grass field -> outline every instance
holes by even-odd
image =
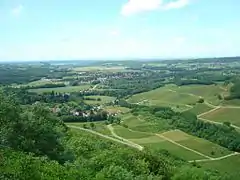
[[[174,91],[170,90],[168,86],[166,87],[164,87],[153,90],[148,92],[137,94],[128,99],[129,102],[132,103],[136,103],[150,105],[166,106],[173,107],[176,109],[179,109],[180,111],[188,109],[192,107],[190,106],[196,104],[199,98],[197,97],[186,94],[181,94]]]
[[[102,134],[111,136],[112,135],[108,128],[107,127],[104,122],[94,122],[95,126],[94,130],[93,128],[92,130],[96,131]],[[90,123],[86,122],[87,123],[67,123],[65,124],[74,126],[83,127],[83,124],[87,124],[85,125],[90,128]]]
[[[90,66],[88,67],[78,67],[73,69],[73,71],[79,72],[83,71],[81,72],[90,71],[90,72],[99,71],[114,72],[119,72],[126,71],[124,66],[109,66],[111,67],[103,66]]]
[[[214,170],[220,171],[218,172],[222,173],[226,173],[226,172],[234,176],[232,180],[239,180],[240,174],[239,170],[240,162],[240,155],[238,155],[236,156],[228,157],[228,158],[218,161],[211,161],[198,163],[203,167],[207,169]]]
[[[32,92],[41,93],[48,92],[52,92],[52,91],[60,93],[66,93],[77,92],[83,90],[89,89],[90,87],[90,85],[82,85],[80,86],[69,86],[63,87],[51,88],[47,88],[31,89],[28,91]]]
[[[186,147],[190,148],[199,152],[203,154],[214,158],[219,157],[233,153],[227,149],[211,142],[198,137],[192,136],[183,132],[179,130],[175,130],[177,131],[170,131],[162,134],[166,137]]]
[[[192,108],[187,111],[190,112],[196,115],[199,115],[205,112],[207,112],[211,110],[212,108],[203,103],[202,104],[198,104],[196,105]]]
[[[221,85],[188,85],[186,86],[174,86],[170,87],[170,89],[177,92],[181,94],[186,94],[198,97],[202,97],[210,103],[216,105],[217,105],[221,102],[218,98],[217,95],[225,92]]]
[[[162,139],[159,137],[152,137],[148,139],[145,138],[136,140],[136,144],[138,142],[139,144],[156,151],[162,150],[166,150],[170,152],[172,154],[176,156],[185,160],[192,160],[205,159],[202,156],[190,151],[183,148],[172,143]],[[158,140],[158,142],[156,138],[160,139]],[[134,141],[133,139],[130,140]],[[142,144],[141,142],[142,139]]]
[[[163,134],[166,137],[186,147],[190,148],[208,156],[215,158],[215,157],[219,157],[233,153],[227,149],[211,142],[185,133],[179,130],[175,130],[177,131],[170,131]]]
[[[110,113],[126,113],[130,111],[130,109],[125,107],[117,106],[108,106],[104,107],[104,109],[105,110]]]
[[[45,80],[40,80],[36,81],[33,81],[27,84],[27,86],[36,86],[48,84],[55,84],[64,83],[62,82],[58,82],[54,81],[53,83],[53,81]]]
[[[119,125],[115,125],[114,128],[115,133],[120,136],[127,139],[134,139],[143,138],[151,136],[151,134],[146,133],[142,132],[132,131],[127,128],[124,127]]]
[[[202,118],[207,119],[212,121],[221,122],[228,122],[232,123],[232,124],[240,127],[240,118],[239,120],[240,114],[240,109],[232,108],[221,108],[209,113],[203,116],[202,117]]]
[[[240,99],[233,99],[235,100],[231,100],[225,101],[224,100],[223,105],[225,105],[228,106],[226,105],[233,106],[240,106]]]
[[[107,96],[85,96],[85,98],[91,98],[96,99],[96,100],[84,100],[84,101],[86,104],[95,105],[99,104],[100,105],[112,102],[113,101],[117,98],[113,97]],[[98,100],[97,99],[101,99],[101,101],[96,101]]]
[[[131,114],[125,114],[125,115],[121,117],[122,121],[122,125],[123,124],[127,125],[130,129],[137,131],[153,133],[160,133],[164,131],[169,128],[167,124],[163,122],[161,124],[160,122],[156,123],[154,121],[150,120],[152,117],[148,115],[144,115],[134,116]]]

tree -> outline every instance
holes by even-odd
[[[52,115],[49,111],[38,105],[27,108],[23,110],[19,105],[15,102],[13,97],[4,96],[0,93],[0,100],[1,98],[0,107],[0,130],[1,134],[0,139],[0,145],[4,145],[20,151],[29,152],[33,153],[37,155],[46,155],[51,159],[56,160],[62,163],[64,162],[65,150],[62,137],[67,137],[67,127],[58,119]]]
[[[92,121],[90,124],[91,129],[94,129],[95,127],[95,125]]]
[[[229,127],[231,127],[231,123],[229,122],[223,122],[223,125],[225,125]]]
[[[204,99],[202,98],[201,97],[198,101],[198,103],[204,103]]]

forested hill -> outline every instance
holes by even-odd
[[[145,150],[142,152],[120,145],[80,131],[70,131],[64,124],[64,123],[54,116],[41,106],[23,107],[18,105],[13,96],[9,97],[1,93],[0,110],[0,179],[9,180],[38,180],[47,179],[73,180],[80,179],[93,180],[91,179],[102,180],[106,179],[113,180],[157,180],[159,179],[168,180],[172,179],[177,180],[188,180],[192,179],[196,180],[209,179],[213,180],[222,179],[226,180],[231,178],[229,175],[223,176],[216,173],[204,171],[204,170],[175,157],[166,152],[152,152]]]

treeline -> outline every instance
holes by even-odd
[[[230,96],[226,97],[225,96],[225,100],[240,99],[240,80],[237,80],[233,83],[235,84],[231,87],[230,92]]]
[[[59,69],[55,67],[48,66],[30,65],[26,65],[22,66],[17,64],[7,65],[0,65],[0,84],[5,85],[14,84],[12,83],[22,84],[27,83],[38,80],[45,77],[46,78],[52,79],[55,78],[61,78],[67,75],[68,71],[69,70],[63,69]]]
[[[33,86],[27,86],[23,88],[28,89],[32,89],[47,88],[54,88],[61,87],[65,87],[67,86],[63,83],[50,83],[46,84]]]
[[[209,85],[216,84],[212,81],[206,80],[194,80],[188,79],[190,80],[178,80],[174,81],[175,84],[179,86],[190,85]]]
[[[36,103],[34,102],[52,103],[60,103],[69,102],[70,98],[70,95],[63,93],[58,93],[53,91],[51,92],[46,92],[42,94],[38,94],[34,92],[30,92],[28,91],[24,88],[12,88],[6,87],[8,88],[3,88],[3,92],[6,96],[10,95],[14,95],[16,100],[21,104],[24,105],[30,105]]]
[[[141,111],[146,113],[147,112],[152,114],[156,117],[160,118],[160,121],[164,120],[170,124],[173,128],[179,129],[185,132],[201,138],[203,138],[227,148],[232,151],[235,151],[240,152],[240,133],[237,131],[232,127],[225,125],[218,125],[202,121],[197,119],[196,115],[193,114],[189,112],[182,112],[184,113],[174,112],[171,108],[151,107],[143,107],[139,106],[139,107],[134,109],[133,112],[136,111],[140,113],[141,113]]]

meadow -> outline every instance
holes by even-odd
[[[186,110],[193,107],[191,106],[194,105],[195,105],[199,99],[198,97],[192,96],[188,94],[181,94],[176,92],[172,90],[167,86],[168,87],[164,87],[160,88],[147,92],[134,95],[128,99],[128,102],[133,103],[143,104],[147,105],[151,105],[164,106],[173,107],[180,110],[181,111]]]
[[[201,162],[197,163],[199,164],[203,167],[207,169],[219,171],[218,172],[225,174],[223,173],[228,173],[232,175],[232,180],[239,180],[239,176],[240,174],[239,169],[240,159],[240,155],[235,155],[237,156],[233,156],[217,161],[213,161]]]
[[[240,109],[236,108],[221,108],[219,109],[218,109],[202,116],[201,116],[202,118],[217,122],[222,122],[220,123],[226,122],[230,122],[232,124],[240,127],[240,118],[239,120],[240,114]]]
[[[129,108],[118,106],[105,106],[104,109],[106,111],[113,114],[118,113],[127,113],[131,110]]]
[[[94,122],[94,128],[91,130],[93,130],[100,133],[105,135],[112,136],[111,132],[110,131],[107,127],[105,123],[103,122]],[[87,122],[83,123],[65,123],[68,125],[77,126],[83,128],[84,124],[87,128],[91,129],[90,126],[90,122]]]
[[[176,131],[170,131],[162,134],[163,136],[168,138],[175,142],[176,142],[188,148],[192,149],[201,153],[208,156],[215,158],[230,154],[232,153],[227,149],[211,142],[185,133],[179,130],[174,130]]]
[[[104,66],[91,66],[87,67],[79,67],[73,68],[73,71],[78,72],[93,72],[97,71],[106,72],[119,72],[126,71],[124,66],[110,66],[112,67]]]
[[[173,108],[175,110],[180,111],[184,111],[193,108],[197,103],[200,98],[202,98],[209,103],[213,105],[218,105],[222,102],[218,97],[221,93],[225,92],[221,85],[191,85],[181,86],[171,85],[167,85],[167,86],[156,89],[151,91],[138,94],[134,95],[127,100],[131,103],[135,103],[149,105],[165,106]],[[202,106],[196,107],[196,110],[197,114],[208,110],[209,109],[205,106],[204,108],[202,104]]]
[[[99,105],[106,104],[112,102],[116,99],[115,97],[105,96],[85,96],[85,98],[89,98],[94,99],[96,100],[85,100],[83,101],[87,104],[94,105]]]
[[[196,115],[200,115],[201,114],[209,111],[213,109],[214,108],[210,107],[204,103],[200,104],[197,104],[192,108],[187,111],[190,112]]]
[[[63,87],[49,88],[45,88],[33,89],[29,89],[30,92],[43,93],[48,92],[52,92],[52,91],[60,93],[65,93],[78,92],[84,90],[86,90],[90,88],[90,85],[81,85],[79,86],[69,86]]]
[[[180,94],[186,94],[192,96],[199,97],[197,98],[202,98],[211,104],[215,105],[219,105],[221,102],[221,101],[218,97],[218,95],[220,95],[225,92],[225,89],[220,84],[218,85],[195,85],[177,86],[171,86],[170,89]]]

